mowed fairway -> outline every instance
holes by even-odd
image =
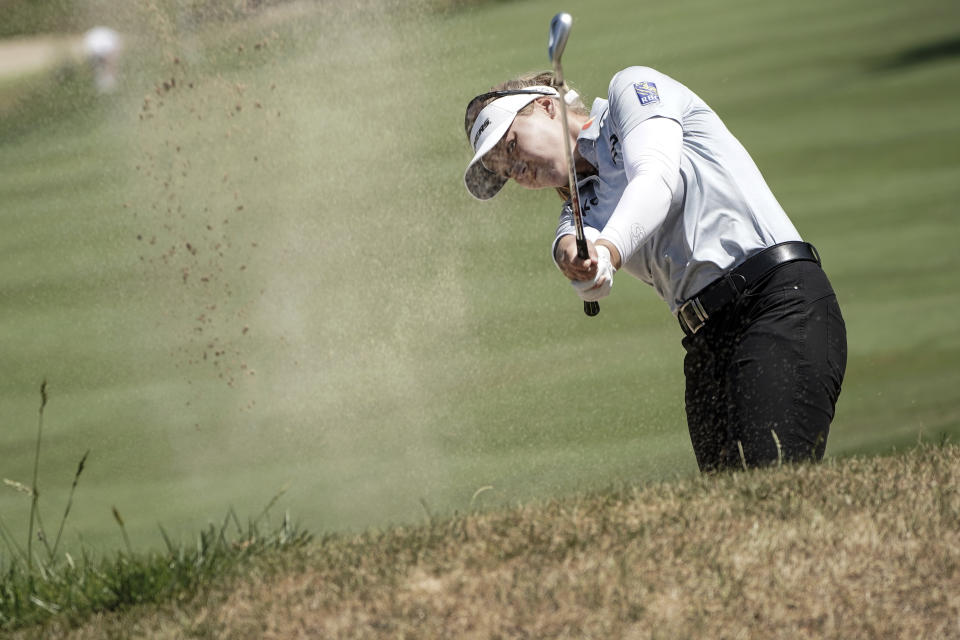
[[[67,543],[110,549],[122,543],[110,507],[122,513],[135,547],[160,546],[157,524],[186,537],[233,506],[242,515],[255,515],[284,487],[278,506],[315,531],[354,529],[607,486],[696,473],[684,419],[681,334],[665,305],[644,285],[621,276],[597,318],[589,319],[548,258],[559,204],[555,197],[511,187],[496,202],[475,203],[460,182],[470,152],[461,129],[466,100],[512,74],[547,67],[546,32],[555,2],[493,3],[441,13],[413,3],[286,5],[249,20],[191,27],[182,14],[126,8],[114,17],[130,35],[121,88],[114,96],[93,96],[81,70],[56,83],[35,78],[0,85],[0,432],[0,477],[28,483],[32,473],[41,380],[49,381],[39,482],[45,521],[56,522],[80,456],[91,450],[68,524]],[[886,450],[960,434],[960,328],[956,204],[960,200],[958,6],[941,1],[729,2],[682,1],[654,6],[611,0],[578,11],[564,58],[566,76],[587,98],[604,95],[609,77],[625,65],[647,64],[678,78],[711,104],[750,151],[802,234],[820,249],[846,315],[850,350],[847,378],[827,450],[829,457]],[[19,540],[25,536],[29,499],[0,485],[0,515]]]

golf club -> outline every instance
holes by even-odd
[[[548,51],[554,73],[554,85],[560,95],[559,103],[562,123],[565,132],[564,139],[572,208],[575,224],[575,233],[578,258],[589,259],[589,254],[584,233],[574,160],[570,139],[567,112],[567,99],[568,89],[563,78],[561,58],[567,42],[572,25],[572,18],[570,14],[561,12],[554,16],[550,24]],[[584,301],[584,313],[590,317],[599,314],[599,303]]]

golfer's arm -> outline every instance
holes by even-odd
[[[623,263],[629,260],[643,242],[660,227],[668,212],[673,196],[673,189],[677,182],[682,144],[682,129],[676,121],[662,117],[653,117],[646,120],[631,130],[622,142],[622,151],[628,183],[616,208],[602,231],[597,243],[605,246],[611,251],[611,262],[618,270]]]

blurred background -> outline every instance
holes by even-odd
[[[851,359],[826,455],[880,453],[960,435],[960,332],[956,203],[960,198],[960,5],[942,0],[833,0],[707,3],[693,0],[654,4],[601,0],[579,9],[546,1],[364,0],[349,3],[253,0],[110,2],[103,0],[0,1],[0,478],[29,485],[36,451],[41,382],[48,381],[38,484],[45,523],[58,522],[80,457],[90,449],[65,535],[66,544],[109,550],[122,542],[110,508],[121,512],[135,547],[161,547],[160,524],[174,537],[188,537],[233,507],[242,518],[255,516],[282,491],[275,507],[315,531],[357,530],[628,483],[668,480],[697,473],[684,418],[681,333],[665,304],[646,286],[622,276],[599,316],[590,320],[548,257],[560,204],[555,196],[510,186],[496,201],[476,203],[462,187],[462,171],[471,154],[461,126],[468,99],[517,73],[547,68],[547,29],[556,11],[572,11],[575,23],[564,57],[565,74],[590,103],[626,65],[651,65],[688,85],[711,105],[749,150],[803,236],[819,248],[847,320]],[[31,500],[8,483],[0,486],[0,525],[19,541],[25,534]]]

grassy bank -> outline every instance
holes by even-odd
[[[900,455],[835,460],[820,466],[799,466],[612,489],[505,509],[432,520],[421,525],[370,531],[359,535],[330,535],[253,566],[247,574],[186,600],[169,600],[117,614],[100,615],[72,630],[58,621],[23,631],[13,637],[288,638],[298,637],[387,638],[946,638],[960,635],[960,445],[923,445]]]

